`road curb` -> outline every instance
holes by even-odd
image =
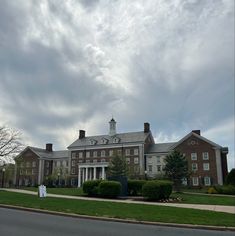
[[[127,223],[138,224],[153,225],[158,226],[173,227],[182,228],[197,229],[227,231],[235,231],[235,227],[215,226],[197,225],[185,224],[167,223],[161,222],[141,221],[136,220],[132,219],[124,219],[114,218],[95,216],[82,215],[71,213],[59,212],[41,209],[23,207],[21,206],[8,205],[4,204],[0,204],[0,207],[10,209],[22,210],[31,212],[48,214],[50,215],[54,215],[67,217],[85,219],[94,220],[98,220],[114,222]]]

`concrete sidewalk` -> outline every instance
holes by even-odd
[[[110,199],[96,198],[77,196],[60,195],[56,194],[47,194],[48,197],[52,197],[68,199],[86,200],[93,201],[113,202],[123,203],[134,204],[154,205],[159,206],[165,206],[172,207],[185,208],[196,209],[213,211],[220,212],[230,213],[235,214],[235,206],[212,205],[190,204],[172,203],[147,202],[145,201],[139,201],[127,199]],[[30,191],[26,190],[16,189],[1,189],[3,190],[11,192],[25,193],[26,194],[37,195],[37,192]]]

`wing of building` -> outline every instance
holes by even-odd
[[[116,121],[112,118],[109,123],[109,133],[97,136],[86,136],[85,130],[80,130],[78,138],[64,150],[60,151],[53,151],[52,144],[47,144],[45,149],[32,147],[28,147],[16,157],[15,180],[15,185],[31,185],[40,184],[46,181],[53,176],[56,184],[62,184],[80,187],[84,181],[94,179],[105,179],[108,165],[110,160],[114,154],[124,157],[128,165],[130,178],[156,178],[164,176],[164,160],[167,154],[176,149],[183,153],[187,159],[189,167],[192,171],[190,178],[184,181],[185,184],[195,186],[203,185],[222,184],[227,174],[227,158],[228,148],[219,145],[205,138],[201,135],[199,130],[194,130],[177,142],[161,143],[155,143],[154,139],[151,132],[149,123],[145,123],[142,131],[135,132],[119,133],[116,130]]]

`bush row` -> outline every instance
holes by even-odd
[[[114,198],[120,195],[121,189],[121,185],[119,182],[115,181],[109,181],[95,180],[91,180],[83,183],[83,192],[87,194],[89,196],[99,196],[103,197]]]
[[[235,195],[235,186],[231,185],[225,185],[221,186],[216,186],[209,188],[208,193],[215,193],[222,194],[231,195]],[[214,191],[210,189],[212,189],[213,187]]]
[[[172,192],[172,182],[168,181],[155,181],[133,180],[129,180],[128,183],[128,194],[134,196],[140,195],[144,197],[145,199],[150,200],[155,200],[168,199]],[[98,196],[114,198],[120,195],[121,189],[121,185],[119,182],[115,181],[106,181],[96,180],[92,180],[90,181],[86,181],[83,185],[83,192],[87,194],[89,196]]]

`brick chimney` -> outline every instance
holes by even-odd
[[[192,132],[197,134],[200,135],[200,130],[192,130]]]
[[[46,151],[51,152],[53,151],[53,144],[51,143],[47,143],[46,146]]]
[[[147,121],[145,124],[144,122],[144,133],[148,133],[150,130],[150,125]]]
[[[81,139],[85,138],[85,130],[79,130],[79,139]]]

